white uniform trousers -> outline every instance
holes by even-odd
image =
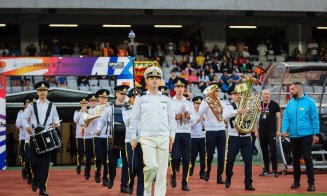
[[[169,136],[146,136],[140,138],[140,142],[142,147],[143,153],[143,160],[145,165],[144,170],[144,196],[151,196],[152,182],[156,176],[154,196],[165,196],[166,192],[166,176],[168,167],[169,149]]]

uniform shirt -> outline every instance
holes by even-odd
[[[20,110],[17,115],[16,124],[16,126],[19,130],[19,140],[25,140],[26,136],[26,134],[29,134],[25,131],[27,130],[23,128],[22,123],[22,116],[24,111],[22,110]]]
[[[244,137],[251,136],[251,134],[250,133],[243,135],[242,135],[236,130],[235,125],[235,118],[238,113],[236,109],[235,110],[231,104],[227,104],[227,108],[225,112],[224,110],[224,116],[223,114],[224,119],[228,121],[228,135],[231,136],[237,136]],[[237,108],[238,108],[238,104],[235,103]]]
[[[131,121],[132,114],[132,110],[133,106],[128,106],[130,107],[123,107],[122,110],[122,115],[124,123],[126,127],[125,142],[126,143],[131,142],[131,138],[132,132],[130,128],[129,128]],[[138,127],[137,132],[137,142],[141,141],[140,140],[139,129],[141,127]]]
[[[191,128],[191,138],[204,138],[205,136],[205,131],[203,131],[204,125],[204,121],[199,121],[200,117],[200,115],[195,110],[194,117],[195,117],[195,121],[192,123]]]
[[[183,96],[182,100],[178,100],[175,95],[172,99],[172,102],[174,110],[174,114],[177,115],[175,114],[181,113],[183,108],[184,108],[186,113],[187,111],[190,115],[190,119],[185,119],[181,124],[181,121],[176,119],[177,125],[176,133],[191,133],[191,126],[195,119],[194,112],[195,114],[193,103],[190,101],[189,101]]]
[[[174,110],[172,100],[168,97],[164,95],[160,92],[154,95],[147,91],[145,95],[139,96],[136,97],[132,111],[132,115],[131,122],[129,128],[131,129],[132,133],[131,139],[137,139],[137,130],[140,122],[140,136],[168,136],[175,137],[177,125],[175,118]]]
[[[103,110],[101,117],[94,120],[92,121],[96,121],[97,125],[96,128],[96,132],[99,131],[101,132],[99,137],[95,133],[94,137],[107,138],[111,138],[112,134],[113,112],[113,106],[111,105],[107,105]],[[92,111],[97,111],[98,108],[104,106],[99,105]]]
[[[79,125],[82,127],[84,127],[84,137],[85,139],[89,139],[93,138],[93,137],[95,133],[94,134],[95,127],[95,123],[93,122],[89,122],[91,123],[87,126],[85,126],[84,116],[83,118],[83,116],[86,115],[85,111],[84,113],[83,111],[82,115],[81,119],[80,117]],[[88,114],[92,113],[92,111],[95,107],[91,108],[90,107],[87,111],[87,114]]]
[[[76,124],[76,138],[83,138],[82,131],[82,126],[81,128],[79,121],[80,123],[80,118],[82,118],[83,111],[82,113],[80,110],[76,110],[74,113],[74,115],[73,119]]]
[[[221,122],[218,121],[214,113],[213,113],[206,100],[203,100],[200,105],[199,110],[199,112],[198,112],[200,116],[204,115],[205,119],[205,130],[208,131],[216,131],[225,130],[225,124],[223,121]],[[219,100],[221,105],[223,108],[223,116],[225,111],[227,109],[227,105],[225,101],[223,100]]]
[[[26,129],[31,126],[35,127],[34,128],[38,127],[36,118],[33,107],[33,104],[30,104],[24,111],[22,119],[22,123],[24,128]],[[42,102],[38,99],[36,102],[37,106],[37,110],[39,121],[39,123],[43,126],[48,108],[50,102],[47,100],[44,102]],[[49,116],[45,125],[46,128],[50,127],[51,124],[56,124],[58,127],[60,124],[60,122],[56,107],[54,103],[53,103]],[[31,120],[31,124],[29,123],[28,122],[29,117]]]

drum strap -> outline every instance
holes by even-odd
[[[38,113],[37,110],[38,112],[37,107],[37,103],[35,102],[33,102],[33,107],[34,113],[36,117],[37,122],[37,126],[41,125],[39,121]],[[45,126],[51,111],[53,103],[51,101],[48,106],[48,107],[45,120],[43,124],[44,128]]]

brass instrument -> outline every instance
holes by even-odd
[[[206,88],[203,92],[203,93],[205,96],[205,98],[210,108],[215,115],[218,121],[220,122],[224,121],[222,114],[223,113],[223,109],[219,100],[217,96],[217,92],[216,91],[218,90],[218,86],[216,85],[210,85],[210,86]],[[221,111],[220,113],[218,110],[219,108]]]
[[[103,105],[98,105],[94,108],[95,110],[92,115],[89,114],[85,112],[84,114],[83,112],[83,118],[85,122],[85,127],[87,127],[93,120],[98,118],[100,117],[102,113],[105,108],[106,106],[107,108],[107,104],[101,104]]]
[[[260,104],[259,96],[257,95],[251,97],[251,93],[253,85],[253,84],[257,84],[261,82],[260,81],[252,77],[243,75],[241,77],[242,79],[242,83],[236,86],[235,85],[235,90],[237,93],[241,93],[241,97],[240,101],[239,108],[242,108],[246,110],[246,112],[242,114],[237,114],[235,121],[235,127],[237,131],[241,134],[246,134],[250,133],[253,129],[259,113],[259,111],[258,107]]]

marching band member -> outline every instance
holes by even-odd
[[[203,116],[199,116],[198,113],[199,107],[203,99],[203,97],[199,96],[195,96],[192,100],[194,104],[194,108],[195,112],[194,114],[196,119],[193,123],[191,127],[191,163],[190,176],[194,175],[193,174],[196,159],[199,153],[200,161],[200,171],[199,176],[200,174],[200,179],[204,179],[205,171],[205,137],[204,122],[204,118]]]
[[[95,153],[96,161],[95,159],[96,164],[95,179],[96,183],[101,183],[101,167],[103,164],[103,173],[102,178],[103,182],[103,186],[108,186],[108,139],[111,133],[111,128],[110,123],[112,122],[107,120],[112,118],[107,118],[107,110],[111,116],[112,109],[111,105],[107,105],[109,93],[111,93],[105,89],[99,89],[96,93],[98,100],[98,105],[91,111],[93,112],[89,115],[101,117],[97,118],[92,121],[96,126],[94,138]]]
[[[122,171],[121,180],[120,191],[124,193],[128,193],[129,192],[128,187],[128,165],[126,155],[125,146],[120,147],[116,147],[111,145],[112,144],[113,140],[112,142],[110,142],[108,155],[109,157],[109,180],[108,187],[110,190],[113,186],[116,175],[116,169],[119,157],[121,156],[122,160]],[[122,115],[122,107],[127,105],[128,101],[128,99],[126,96],[128,92],[129,86],[125,85],[119,85],[114,88],[116,97],[114,107],[113,113],[115,121],[124,124],[123,118]],[[112,131],[119,131],[117,126],[116,125]],[[127,132],[126,131],[126,127],[125,126],[123,131]]]
[[[177,122],[177,128],[171,154],[171,176],[170,183],[173,188],[177,187],[176,186],[176,168],[179,166],[180,158],[182,158],[183,169],[182,188],[183,191],[190,191],[190,188],[188,186],[188,181],[190,164],[191,154],[191,125],[194,120],[194,108],[192,102],[189,101],[183,96],[184,90],[187,84],[186,80],[182,78],[176,78],[173,80],[174,88],[176,95],[172,99],[173,106],[175,114],[175,119]]]
[[[134,102],[135,98],[138,94],[138,90],[134,88],[129,91],[128,95],[129,99],[129,106],[123,107],[123,111],[122,113],[125,125],[126,125],[126,137],[125,135],[126,151],[129,170],[129,181],[128,185],[129,189],[129,194],[133,194],[134,180],[137,175],[137,196],[143,196],[144,194],[144,177],[143,170],[144,166],[143,161],[143,155],[141,146],[139,138],[139,130],[136,131],[138,131],[137,136],[137,145],[135,149],[133,151],[130,143],[131,141],[131,134],[132,134],[129,128],[131,117],[132,109]]]
[[[94,152],[93,133],[95,129],[94,123],[91,122],[87,127],[85,124],[85,122],[83,117],[81,118],[80,119],[80,126],[84,128],[84,138],[85,158],[85,168],[84,175],[86,180],[89,180],[90,176],[91,165],[93,156],[94,156]],[[85,105],[81,108],[82,113],[83,112],[82,116],[86,114],[90,114],[95,107],[96,105],[96,101],[97,99],[95,94],[89,94],[87,97],[89,107],[87,110]]]
[[[159,86],[158,89],[162,94],[168,96],[169,97],[170,96],[168,92],[167,93],[168,87],[166,86]]]
[[[85,152],[84,145],[84,127],[81,127],[79,123],[80,122],[80,118],[82,118],[82,113],[86,110],[87,102],[86,98],[82,98],[80,101],[80,105],[81,109],[74,112],[74,116],[73,119],[76,124],[76,135],[75,133],[77,148],[77,155],[76,162],[77,164],[76,169],[76,173],[79,174],[80,174],[81,170],[81,165],[83,161],[84,155],[84,150]]]
[[[48,127],[52,126],[53,127],[58,127],[60,124],[59,118],[56,107],[53,103],[48,101],[47,99],[49,84],[45,82],[40,82],[35,84],[35,88],[37,92],[39,98],[34,104],[30,104],[26,109],[23,115],[23,127],[27,130],[30,135],[34,133],[33,127],[38,128],[39,126]],[[30,148],[31,162],[34,178],[32,185],[32,189],[35,193],[38,187],[40,191],[39,194],[42,195],[48,195],[46,189],[50,163],[51,151],[41,154],[37,154],[35,144],[32,142],[30,142]],[[29,119],[31,119],[31,126],[28,122]]]
[[[26,134],[28,134],[24,128],[23,130],[22,121],[22,115],[25,109],[26,109],[30,102],[30,97],[28,96],[27,95],[24,99],[24,109],[23,109],[18,112],[15,125],[19,130],[19,146],[20,158],[22,170],[22,177],[25,181],[26,180],[28,176],[27,174],[27,170],[25,166],[25,142]]]
[[[203,100],[200,105],[199,112],[198,112],[200,116],[204,115],[205,119],[206,141],[206,162],[205,181],[208,181],[210,177],[211,165],[215,151],[215,148],[217,148],[218,153],[217,160],[218,158],[217,177],[217,184],[224,184],[222,176],[224,169],[224,162],[225,152],[226,138],[225,125],[224,121],[218,121],[216,116],[210,108],[206,100]],[[211,84],[215,86],[215,92],[218,98],[221,91],[217,84]],[[220,103],[223,111],[227,108],[226,102],[223,100],[218,100]],[[223,113],[220,108],[218,113]]]
[[[159,67],[153,66],[146,69],[144,73],[144,77],[150,89],[143,95],[139,97],[136,97],[132,111],[131,123],[129,128],[132,133],[131,138],[131,143],[132,149],[135,149],[137,145],[137,131],[140,124],[140,141],[143,153],[143,160],[145,165],[144,170],[144,196],[151,196],[152,184],[154,178],[156,178],[154,195],[159,196],[164,196],[166,193],[166,178],[168,165],[167,163],[169,155],[169,151],[173,145],[177,125],[176,122],[172,100],[157,90],[162,76],[162,71]]]
[[[245,186],[245,190],[253,191],[256,189],[252,185],[252,152],[251,133],[243,135],[238,132],[235,128],[235,118],[237,114],[243,114],[246,110],[242,108],[239,108],[240,98],[240,94],[232,90],[231,91],[231,97],[233,101],[224,112],[224,119],[228,120],[228,141],[227,156],[226,171],[225,188],[229,188],[231,184],[231,180],[233,173],[233,168],[236,157],[240,150],[244,163],[244,169],[245,177],[244,182]]]

